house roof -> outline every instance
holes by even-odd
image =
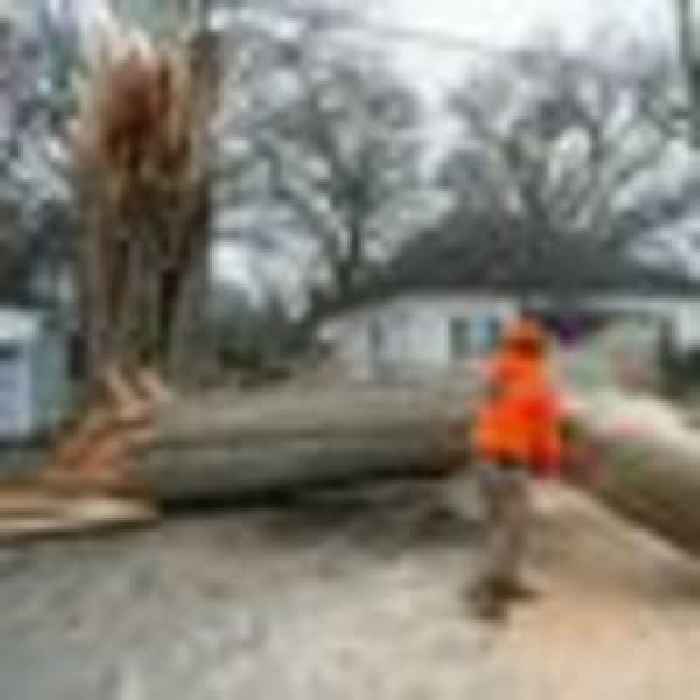
[[[368,288],[358,291],[350,300],[327,305],[322,318],[331,319],[347,313],[355,312],[372,305],[391,302],[400,297],[412,296],[417,298],[461,294],[519,299],[523,291],[510,280],[494,281],[481,280],[477,277],[472,279],[442,275],[438,272],[421,278],[402,277],[386,275]],[[599,295],[612,295],[624,297],[640,297],[649,299],[668,298],[700,299],[700,283],[655,271],[639,269],[635,275],[625,275],[616,280],[601,275],[599,279],[590,279],[568,291],[568,295],[563,291],[545,283],[532,290],[534,296],[564,301],[568,298],[575,303],[577,298]]]

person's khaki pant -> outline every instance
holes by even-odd
[[[521,581],[522,569],[531,528],[532,508],[530,493],[529,473],[526,468],[506,469],[489,465],[480,468],[478,477],[482,501],[485,509],[486,539],[483,566],[480,576],[479,585],[490,589],[517,586]]]

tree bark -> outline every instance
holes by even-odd
[[[135,474],[161,501],[227,500],[258,491],[298,488],[340,479],[356,479],[381,474],[438,473],[467,464],[467,432],[470,419],[471,388],[454,386],[449,389],[381,387],[334,387],[304,392],[285,392],[246,396],[237,404],[231,395],[172,406],[159,413],[154,441],[135,467]],[[593,496],[694,553],[700,553],[700,472],[698,468],[700,437],[681,440],[660,430],[611,435],[609,423],[620,418],[603,415],[604,409],[581,421],[584,444],[595,445],[591,453],[600,464],[599,479],[584,484]]]
[[[595,443],[595,457],[601,464],[599,481],[588,486],[593,494],[615,509],[695,554],[700,554],[700,472],[698,468],[698,449],[691,449],[659,436],[640,435],[614,437],[602,436],[593,428],[587,438]]]
[[[444,392],[417,389],[337,387],[329,390],[299,391],[242,396],[239,403],[231,396],[175,404],[161,411],[157,421],[154,438],[135,465],[133,475],[160,501],[226,500],[257,491],[294,488],[341,479],[366,477],[378,473],[437,472],[466,463],[466,434],[467,414],[463,391]]]

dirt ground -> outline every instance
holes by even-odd
[[[10,700],[198,700],[226,698],[308,700],[376,698],[410,700],[525,700],[697,698],[700,685],[700,571],[695,563],[662,542],[627,525],[588,500],[569,491],[550,488],[538,491],[538,530],[532,565],[542,577],[548,593],[536,602],[517,609],[507,624],[493,627],[472,619],[462,597],[465,584],[475,572],[481,533],[472,482],[463,477],[444,483],[400,481],[339,491],[320,491],[294,501],[217,512],[178,514],[153,530],[0,549],[0,697]]]

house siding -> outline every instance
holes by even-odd
[[[418,379],[449,372],[457,365],[462,365],[451,357],[450,319],[463,317],[469,320],[486,316],[504,321],[518,313],[515,302],[497,297],[432,296],[428,297],[405,297],[353,311],[324,324],[320,332],[321,339],[332,345],[335,358],[351,377],[360,380],[385,379]],[[381,340],[379,344],[371,342],[373,328],[380,328]]]
[[[320,337],[332,346],[334,358],[351,378],[363,380],[434,378],[438,375],[449,375],[460,369],[467,358],[453,357],[450,334],[450,319],[493,319],[502,324],[518,315],[519,305],[517,299],[504,296],[465,293],[460,294],[406,295],[351,311],[327,321],[320,329]],[[660,332],[663,319],[670,320],[675,350],[681,354],[700,348],[700,300],[667,296],[643,297],[632,295],[592,295],[576,303],[579,309],[641,317],[654,332]],[[543,310],[555,306],[557,301],[542,298],[537,305]],[[379,330],[381,341],[370,342],[372,326]],[[479,357],[485,348],[473,347],[470,356]]]

